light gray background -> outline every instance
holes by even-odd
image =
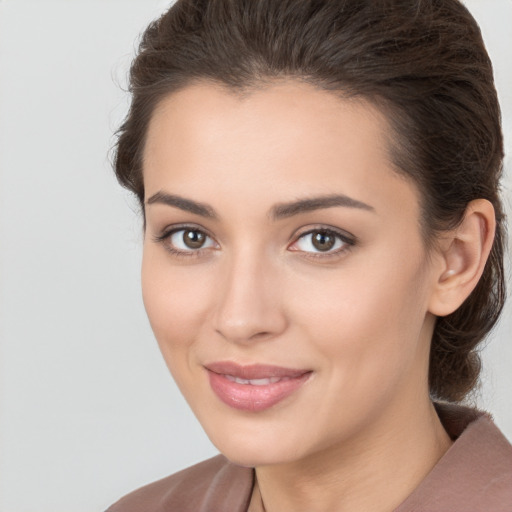
[[[135,203],[114,181],[107,157],[113,133],[125,113],[128,97],[122,90],[136,38],[145,25],[165,8],[168,2],[152,0],[0,0],[0,402],[0,512],[99,512],[125,492],[205,458],[215,452],[168,375],[147,322],[139,292],[140,221],[134,211]],[[512,148],[512,2],[508,0],[468,0],[468,5],[481,24],[496,70],[496,78],[502,104],[510,175]],[[512,439],[512,342],[512,311],[509,303],[502,322],[484,353],[485,375],[480,403],[494,414],[499,427]],[[511,205],[511,178],[507,178],[505,191],[509,212]]]

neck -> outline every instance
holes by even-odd
[[[415,405],[414,414],[407,413],[400,401],[367,431],[359,433],[357,438],[314,454],[306,459],[289,463],[256,468],[256,485],[249,511],[284,512],[308,512],[325,511],[348,512],[365,510],[365,512],[384,512],[394,510],[421,482],[451,445],[451,441],[444,429],[430,400],[425,399],[424,403]]]

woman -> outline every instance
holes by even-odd
[[[503,154],[499,109],[490,64],[476,22],[458,0],[419,1],[297,0],[180,0],[146,30],[131,72],[132,106],[119,135],[115,166],[119,181],[138,196],[144,218],[143,295],[150,322],[170,371],[201,424],[222,455],[143,488],[120,500],[109,511],[383,511],[510,510],[512,499],[512,447],[486,414],[457,405],[476,385],[480,366],[476,348],[498,319],[504,301],[503,216],[498,190]]]

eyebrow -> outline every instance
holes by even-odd
[[[342,194],[328,195],[302,199],[286,203],[281,203],[274,205],[270,211],[270,216],[273,220],[277,220],[316,210],[335,207],[343,207],[354,208],[374,212],[376,211],[373,207],[365,203]],[[199,202],[176,195],[159,191],[149,198],[146,202],[148,205],[157,203],[174,207],[206,218],[217,219],[219,217],[213,208],[207,204]]]
[[[175,207],[188,212],[204,217],[215,219],[219,218],[211,206],[175,195],[159,191],[149,198],[145,203],[149,205],[157,203]]]
[[[375,210],[372,206],[342,194],[332,194],[334,195],[321,196],[310,198],[301,199],[293,202],[278,204],[273,207],[271,211],[271,217],[275,220],[285,218],[299,214],[325,208],[342,207],[355,208],[374,212]]]

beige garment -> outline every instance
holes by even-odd
[[[410,496],[397,508],[394,512],[512,512],[512,446],[495,425],[488,414],[460,406],[436,404],[436,409],[445,428],[455,442]],[[250,468],[238,467],[220,455],[137,490],[126,496],[109,508],[107,512],[247,512],[254,481],[254,471]]]

